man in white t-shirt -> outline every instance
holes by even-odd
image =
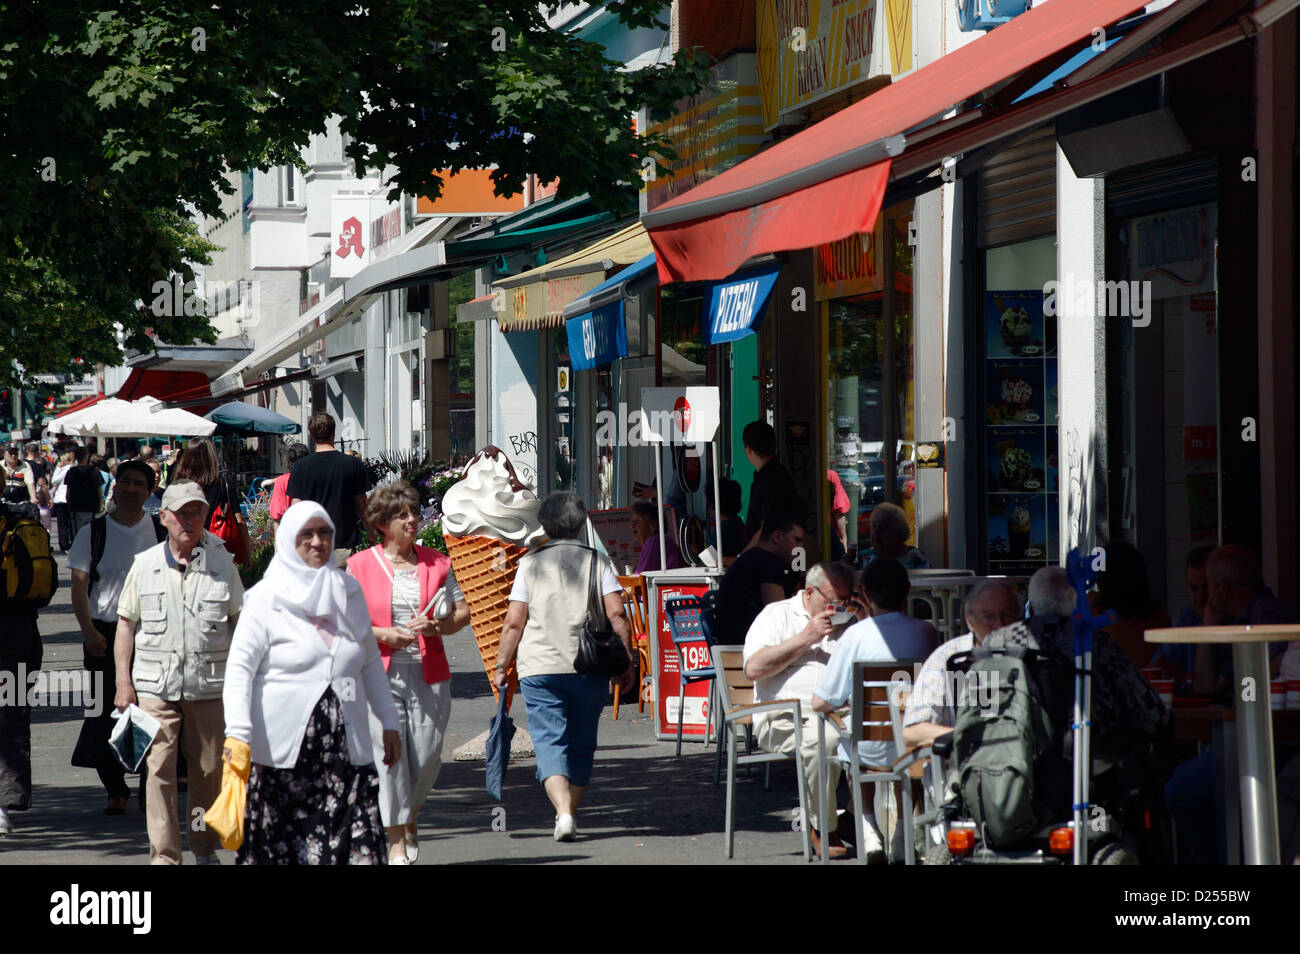
[[[912,617],[903,612],[910,587],[909,575],[898,560],[877,556],[862,574],[869,617],[851,626],[838,641],[815,689],[812,704],[814,711],[828,713],[842,709],[852,699],[854,663],[858,661],[885,664],[926,660],[938,643],[937,633],[930,623]],[[884,741],[859,742],[859,755],[869,765],[890,766],[898,756],[894,744]],[[867,810],[865,831],[867,862],[884,862],[883,843],[877,831],[875,811]],[[892,818],[895,814],[892,792],[876,785],[876,806]],[[841,745],[841,757],[848,758],[847,750]],[[900,831],[895,824],[890,830]]]
[[[107,794],[106,814],[123,814],[129,794],[123,767],[107,744],[113,723],[106,693],[112,693],[115,681],[113,648],[118,616],[118,601],[122,586],[137,554],[157,544],[166,534],[155,517],[146,516],[142,506],[154,488],[154,472],[141,461],[128,461],[119,465],[113,496],[116,507],[112,513],[96,518],[77,532],[69,554],[72,606],[84,639],[83,662],[97,684],[93,687],[100,704],[98,714],[87,717],[73,764],[95,768]]]
[[[854,597],[854,572],[846,564],[825,562],[809,569],[805,588],[791,598],[766,605],[755,619],[746,636],[743,654],[745,674],[754,681],[754,703],[796,698],[801,704],[801,760],[803,764],[805,805],[811,820],[814,849],[820,852],[821,820],[817,818],[818,750],[819,740],[829,754],[837,746],[838,736],[831,730],[822,735],[820,723],[812,708],[814,690],[830,658],[837,639],[853,618],[865,618],[867,608]],[[755,739],[763,751],[793,754],[795,750],[795,723],[788,713],[761,713],[754,718]],[[839,777],[838,766],[831,764],[829,820],[836,819],[834,789]],[[845,857],[846,850],[830,825],[831,857]]]

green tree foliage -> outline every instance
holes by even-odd
[[[309,0],[268,0],[254,4],[207,0],[78,0],[23,5],[0,0],[0,174],[9,189],[0,211],[0,383],[12,378],[14,361],[30,371],[74,372],[87,363],[117,360],[115,324],[121,324],[128,346],[149,351],[152,335],[167,343],[214,339],[203,315],[154,314],[152,285],[173,273],[192,279],[187,261],[205,264],[212,249],[191,224],[195,212],[219,217],[227,171],[297,163],[301,149],[337,115],[349,140],[348,155],[368,169],[392,167],[391,191],[438,196],[445,171],[490,167],[499,194],[518,194],[529,172],[560,183],[561,196],[588,192],[605,208],[624,204],[648,157],[671,158],[665,143],[636,134],[630,116],[644,104],[656,121],[671,115],[673,102],[703,85],[708,75],[693,54],[680,54],[673,64],[633,73],[619,72],[598,45],[547,29],[537,3],[530,0]],[[631,26],[649,25],[665,6],[654,0],[620,0],[605,5]]]

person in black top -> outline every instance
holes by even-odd
[[[308,432],[314,444],[314,452],[293,464],[286,490],[293,504],[303,500],[312,500],[324,507],[335,526],[336,559],[340,550],[351,550],[359,540],[359,522],[363,517],[367,492],[370,487],[369,475],[362,460],[339,452],[334,448],[335,420],[322,411],[311,416],[308,423]]]
[[[792,596],[798,582],[791,569],[794,553],[804,543],[804,532],[801,524],[791,513],[772,515],[763,529],[759,542],[742,553],[728,569],[720,581],[717,598],[716,627],[717,642],[722,645],[739,645],[744,643],[749,627],[765,605]]]
[[[25,452],[26,463],[32,469],[34,481],[39,488],[44,480],[44,487],[48,490],[51,471],[49,463],[39,455],[40,447],[36,442],[31,442],[26,445]]]
[[[748,548],[757,545],[760,529],[769,515],[790,513],[802,524],[807,516],[807,505],[797,490],[789,471],[775,458],[776,446],[776,431],[764,421],[755,421],[747,424],[742,433],[746,456],[755,469],[750,491],[749,508],[745,524],[745,537]]]
[[[99,469],[88,464],[89,452],[85,446],[77,446],[74,451],[76,463],[65,475],[64,484],[67,489],[66,504],[71,516],[73,537],[85,525],[91,521],[100,509],[104,483]]]
[[[719,495],[722,513],[722,541],[721,554],[723,558],[736,558],[744,548],[746,542],[744,521],[739,516],[742,498],[742,489],[740,484],[731,479],[721,478],[719,482]],[[711,512],[709,518],[710,543],[716,546],[714,518]]]
[[[219,455],[213,442],[204,437],[195,437],[189,441],[177,464],[171,482],[187,480],[197,483],[204,491],[208,505],[208,521],[210,526],[217,507],[227,505],[233,515],[237,531],[243,538],[243,553],[251,556],[251,541],[244,516],[239,506],[241,496],[231,475],[222,469]]]

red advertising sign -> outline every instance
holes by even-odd
[[[682,661],[669,629],[665,607],[667,600],[702,595],[710,589],[706,583],[663,584],[657,588],[654,610],[657,642],[655,664],[656,713],[659,735],[676,737],[679,697],[681,689],[680,669]],[[707,679],[687,684],[684,702],[683,737],[703,737],[707,731],[711,714],[709,707],[710,683]],[[702,640],[698,643],[682,645],[687,670],[712,666],[708,645]]]

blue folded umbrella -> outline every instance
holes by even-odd
[[[298,423],[267,409],[237,401],[224,404],[203,416],[214,421],[222,428],[229,431],[275,434],[286,434],[297,433],[302,429]]]
[[[497,714],[492,718],[486,743],[486,787],[489,794],[496,800],[501,801],[505,773],[509,760],[511,742],[516,732],[516,727],[507,710],[507,690],[503,688],[499,692],[499,705]]]

